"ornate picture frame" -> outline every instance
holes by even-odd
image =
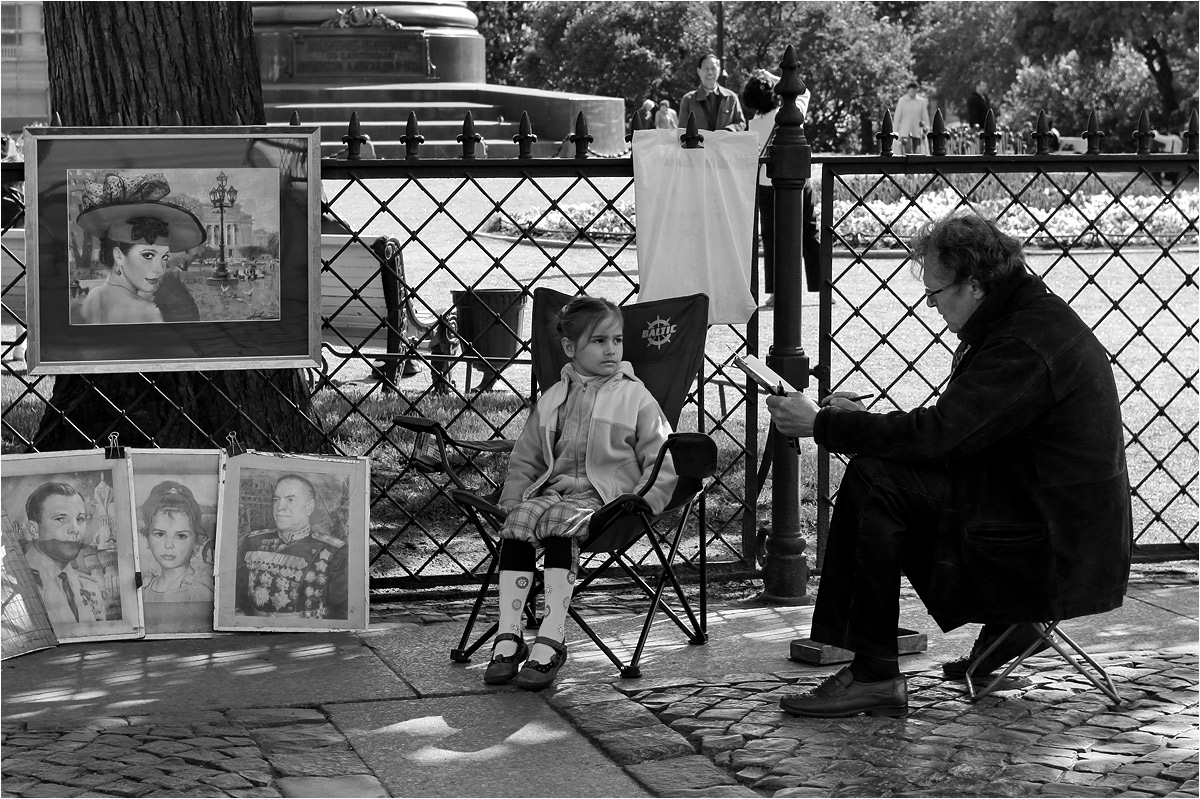
[[[25,145],[28,163],[26,221],[28,362],[30,375],[78,373],[320,367],[320,223],[319,128],[311,125],[196,128],[29,128]]]
[[[227,458],[222,470],[216,548],[216,606],[213,626],[220,631],[357,631],[366,629],[369,621],[367,545],[369,522],[369,458],[271,454],[250,452]]]
[[[0,492],[5,527],[10,527],[19,541],[47,611],[55,635],[60,643],[142,637],[144,628],[140,593],[137,589],[138,555],[134,542],[131,460],[127,457],[108,458],[104,449],[5,456]]]

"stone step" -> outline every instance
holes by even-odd
[[[418,123],[423,127],[428,123],[451,120],[461,124],[467,112],[476,120],[498,118],[502,113],[502,107],[492,104],[465,102],[339,102],[271,103],[266,109],[268,122],[289,122],[293,113],[298,113],[302,124],[325,124],[325,120],[341,118],[343,124],[348,123],[351,112],[357,112],[362,123],[381,120],[406,124],[409,112],[416,112]]]
[[[332,86],[325,84],[281,83],[263,85],[264,102],[270,104],[297,102],[331,102],[348,103],[371,102],[401,102],[434,103],[458,101],[477,101],[479,94],[495,88],[486,84],[466,83],[443,83],[432,81],[424,83],[381,84],[370,85]]]

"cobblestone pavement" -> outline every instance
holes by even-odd
[[[1000,694],[970,703],[962,685],[925,672],[909,676],[910,715],[904,719],[797,719],[779,711],[779,697],[815,686],[825,675],[749,674],[710,684],[676,680],[644,681],[623,693],[614,688],[563,690],[551,700],[653,792],[673,796],[1197,796],[1197,654],[1162,655],[1149,652],[1096,657],[1117,683],[1123,702],[1114,712],[1105,697],[1062,661],[1036,657],[1029,662],[1043,667],[1026,678],[1010,679]]]

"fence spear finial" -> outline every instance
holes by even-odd
[[[931,142],[931,154],[935,156],[945,156],[947,153],[947,140],[951,137],[946,128],[944,118],[939,107],[935,112],[932,124],[932,129],[928,136]]]
[[[1045,155],[1049,153],[1049,141],[1050,137],[1048,120],[1044,109],[1038,111],[1038,115],[1034,131],[1029,135],[1035,145],[1035,155]]]
[[[685,129],[685,133],[678,137],[684,149],[699,149],[703,148],[703,135],[699,133],[695,118],[694,111],[690,111]]]
[[[1086,153],[1088,155],[1095,155],[1100,153],[1100,141],[1106,134],[1098,130],[1098,121],[1095,109],[1092,109],[1089,115],[1087,126],[1083,138],[1088,142]]]
[[[298,110],[293,110],[290,118],[289,125],[294,126],[301,126],[301,119]]]
[[[997,144],[1002,135],[998,132],[993,110],[989,108],[985,116],[983,133],[981,135],[984,145],[983,155],[993,156],[997,154]]]
[[[418,123],[415,111],[410,111],[406,124],[405,133],[400,137],[400,141],[405,145],[406,151],[406,160],[414,161],[419,159],[419,145],[425,141],[424,136],[419,133]]]
[[[475,132],[475,118],[469,110],[463,120],[463,132],[453,138],[463,146],[462,156],[463,160],[470,161],[475,161],[475,145],[483,140],[484,137]]]
[[[356,110],[352,112],[348,125],[348,133],[342,137],[342,142],[347,145],[345,160],[361,160],[361,148],[366,138],[361,132],[361,124]]]
[[[585,114],[581,111],[577,116],[575,128],[575,132],[570,136],[570,140],[575,146],[575,157],[579,159],[584,159],[588,157],[589,145],[595,138],[588,133],[588,128]]]
[[[880,132],[876,134],[876,138],[879,142],[880,148],[879,155],[885,157],[894,155],[894,142],[900,138],[894,131],[893,126],[893,122],[890,110],[885,110]]]
[[[1154,138],[1154,133],[1150,126],[1148,111],[1144,108],[1140,115],[1137,130],[1133,133],[1132,138],[1133,142],[1136,146],[1136,154],[1141,155],[1151,153],[1151,143]]]
[[[523,111],[519,125],[518,133],[513,137],[513,141],[518,144],[519,149],[518,154],[518,159],[528,159],[532,158],[532,144],[537,141],[537,136],[533,134],[531,122],[527,111]]]

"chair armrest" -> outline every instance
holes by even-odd
[[[442,429],[441,423],[421,416],[402,416],[393,417],[393,424],[415,432],[433,433]]]
[[[717,449],[714,441],[707,434],[694,432],[670,433],[655,461],[649,478],[646,483],[637,493],[643,496],[652,488],[657,479],[667,453],[672,453],[675,472],[681,478],[689,478],[700,482],[715,473],[717,458]]]
[[[467,490],[455,488],[449,491],[452,501],[461,506],[468,506],[498,521],[503,520],[507,515],[507,511],[496,503],[502,490],[500,488],[486,495],[481,495]]]

